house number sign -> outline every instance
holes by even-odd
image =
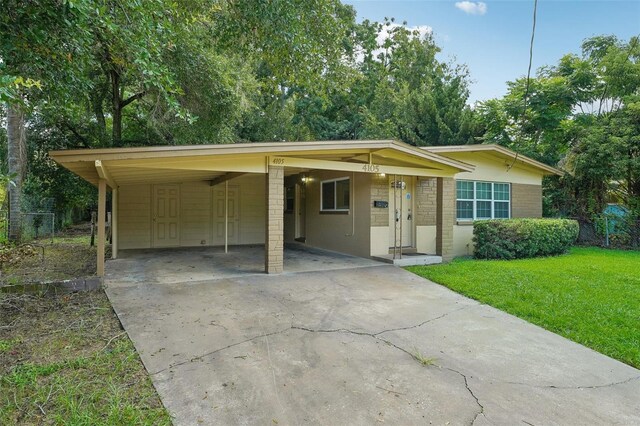
[[[312,161],[297,159],[296,158],[287,160],[286,158],[282,157],[272,157],[269,162],[272,166],[284,166],[288,165],[296,167],[297,166],[302,166],[301,162],[305,162],[304,167],[310,167],[314,165],[314,162]],[[345,170],[351,170],[356,171],[358,167],[361,170],[365,173],[382,173],[383,166],[376,164],[367,164],[347,163],[343,165],[343,167],[350,166]],[[320,167],[321,168],[329,169],[329,166]],[[318,161],[316,164],[320,165],[321,161]]]
[[[379,173],[380,169],[380,167],[379,165],[371,164],[365,164],[362,166],[362,170],[365,172],[370,173]]]

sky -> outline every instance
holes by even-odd
[[[507,89],[506,82],[526,75],[528,65],[534,0],[486,1],[482,2],[447,0],[342,0],[355,7],[358,22],[364,20],[381,21],[386,17],[394,17],[399,24],[406,20],[408,27],[430,28],[433,32],[436,42],[442,49],[440,60],[454,60],[458,63],[465,63],[469,68],[472,80],[469,103],[503,96]],[[561,57],[568,53],[580,54],[580,45],[584,39],[595,35],[612,34],[625,41],[634,35],[640,35],[640,0],[539,0],[538,4],[532,74],[539,66],[556,64]]]

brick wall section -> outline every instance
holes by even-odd
[[[442,256],[444,262],[450,261],[453,257],[453,231],[455,216],[455,184],[453,178],[437,178],[437,198],[436,231],[436,251],[438,255]]]
[[[519,184],[513,183],[511,186],[512,198],[511,202],[512,218],[533,218],[542,217],[542,187],[539,185]]]
[[[269,166],[266,178],[266,205],[265,248],[265,272],[272,274],[283,273],[284,219],[283,213],[284,209],[284,168],[280,166]]]
[[[389,208],[377,208],[373,207],[374,201],[384,201],[389,202],[389,181],[387,177],[374,174],[376,175],[371,175],[371,194],[370,198],[371,220],[371,226],[389,226]]]
[[[416,184],[415,205],[416,212],[415,213],[416,226],[436,226],[437,192],[437,182],[436,178],[420,178]]]

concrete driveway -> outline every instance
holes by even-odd
[[[257,424],[266,425],[313,424],[350,425],[379,424],[546,424],[640,424],[640,371],[495,309],[473,301],[394,266],[363,266],[349,269],[291,273],[278,276],[246,275],[192,283],[119,282],[115,273],[106,282],[108,296],[139,353],[176,425],[213,424]]]

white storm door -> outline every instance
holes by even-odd
[[[179,233],[180,208],[179,203],[179,185],[154,185],[153,200],[152,222],[153,230],[153,247],[174,247],[179,246],[180,242]]]
[[[398,178],[395,182],[392,176],[390,185],[389,200],[389,247],[413,247],[413,235],[414,231],[413,210],[413,181],[410,177]],[[394,192],[394,182],[396,187]]]

